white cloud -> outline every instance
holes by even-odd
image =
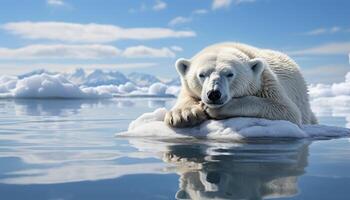
[[[319,28],[317,29],[316,29],[306,32],[305,35],[318,35],[323,34],[327,32],[327,30],[323,28]]]
[[[329,30],[331,33],[335,33],[338,32],[342,30],[340,27],[333,27]]]
[[[160,0],[157,0],[155,4],[152,8],[153,10],[157,11],[165,9],[167,6],[168,5],[164,2]]]
[[[174,46],[169,47],[174,51],[178,51],[177,52],[183,51],[183,48],[179,46],[174,45]]]
[[[137,40],[146,40],[168,38],[173,38],[192,37],[196,36],[196,33],[192,31],[176,31],[172,29],[164,28],[124,28],[112,25],[94,24],[95,23],[85,24],[58,22],[14,22],[5,24],[1,27],[4,29],[15,35],[28,39],[45,39],[69,42],[77,42],[98,43],[109,42],[126,39]]]
[[[157,66],[157,63],[149,62],[141,62],[119,63],[94,63],[90,62],[86,63],[79,62],[79,64],[73,63],[60,63],[54,62],[56,63],[44,62],[25,63],[13,62],[1,62],[0,64],[1,72],[4,74],[16,75],[17,74],[22,74],[24,69],[43,69],[43,68],[52,70],[53,71],[61,71],[70,72],[72,69],[81,68],[88,70],[101,69],[109,69],[113,70],[118,69],[145,68]]]
[[[309,31],[303,34],[313,36],[317,35],[328,34],[338,33],[339,32],[345,31],[347,30],[343,30],[341,27],[333,26],[335,27],[327,28],[320,28]]]
[[[187,23],[192,21],[192,19],[188,17],[185,17],[179,16],[177,17],[176,17],[169,22],[169,26],[175,26],[181,24]]]
[[[333,43],[329,43],[313,47],[309,48],[290,52],[290,55],[343,55],[341,54],[347,55],[350,50],[350,42],[335,42]]]
[[[112,46],[106,45],[68,45],[57,44],[53,45],[31,45],[19,48],[14,49],[4,48],[0,48],[0,59],[27,59],[50,58],[64,58],[85,59],[94,59],[108,57],[112,57],[116,56],[120,54],[120,50]]]
[[[148,5],[144,3],[140,3],[142,4],[137,8],[130,8],[129,11],[131,13],[143,12],[151,10],[156,11],[158,11],[163,10],[167,8],[167,3],[163,2],[165,1],[159,0],[155,0],[153,5]]]
[[[8,48],[0,48],[0,60],[10,60],[17,59],[15,60],[38,59],[97,59],[110,57],[111,58],[122,56],[130,58],[145,58],[150,57],[154,58],[157,57],[161,58],[168,57],[175,57],[174,51],[182,51],[182,47],[176,46],[159,48],[155,48],[139,45],[141,46],[136,46],[128,47],[122,51],[114,46],[108,45],[71,45],[63,44],[45,45],[39,44],[37,45],[31,45],[19,48],[12,49]]]
[[[205,9],[199,9],[195,10],[191,13],[201,15],[202,14],[206,14],[209,12]]]
[[[215,10],[220,9],[227,8],[233,3],[237,5],[245,3],[252,3],[256,1],[257,0],[213,0],[212,5],[212,9]]]
[[[328,65],[311,67],[307,68],[301,68],[303,75],[306,79],[308,83],[324,83],[331,84],[331,83],[343,81],[344,77],[343,77],[349,70],[350,72],[350,66],[345,64],[340,64],[336,65],[335,64],[331,65]]]
[[[170,48],[165,47],[158,49],[144,46],[140,45],[140,46],[129,47],[124,50],[122,54],[124,57],[133,58],[142,58],[163,57],[175,57],[175,53],[169,49]]]
[[[227,8],[231,5],[232,1],[233,0],[213,0],[212,5],[212,9],[215,10],[223,8]]]
[[[236,5],[246,3],[252,3],[256,1],[257,0],[234,0],[234,2]]]
[[[64,6],[65,4],[66,3],[62,0],[47,0],[47,4],[49,5],[56,6]]]
[[[128,11],[131,13],[143,12],[147,10],[147,6],[143,3],[138,7],[140,8],[130,8]]]

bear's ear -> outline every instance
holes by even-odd
[[[189,69],[190,65],[190,61],[186,59],[182,58],[181,58],[177,60],[175,65],[178,72],[181,76],[185,76]]]
[[[252,70],[255,75],[260,76],[264,69],[265,69],[266,63],[263,59],[257,58],[253,59],[252,58],[249,62],[250,66]]]

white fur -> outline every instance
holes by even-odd
[[[246,45],[237,43],[220,43],[208,47],[204,49],[197,54],[190,60],[180,59],[176,62],[176,67],[181,77],[182,83],[182,88],[176,104],[170,113],[166,113],[165,122],[174,127],[182,127],[191,126],[200,123],[209,118],[220,119],[242,116],[245,117],[258,117],[276,120],[288,120],[298,125],[305,124],[314,124],[318,122],[311,110],[308,97],[306,84],[297,64],[290,58],[286,55],[276,51],[261,49]],[[211,102],[208,98],[208,93],[214,89],[221,92],[221,99],[216,103]]]

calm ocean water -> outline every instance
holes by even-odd
[[[114,133],[126,130],[130,121],[143,113],[159,107],[170,107],[175,101],[171,99],[131,99],[113,100],[0,100],[0,200],[23,199],[27,200],[90,199],[198,199],[212,198],[231,199],[263,199],[268,198],[291,199],[350,199],[350,142],[349,138],[316,141],[306,140],[254,140],[243,143],[222,143],[196,140],[188,141],[160,141],[145,139],[117,138]],[[324,124],[343,126],[348,123],[344,117],[324,116],[319,121]]]

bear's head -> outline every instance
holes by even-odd
[[[176,68],[181,77],[183,86],[190,94],[199,99],[208,106],[213,108],[222,106],[235,97],[239,97],[256,94],[261,87],[261,76],[266,64],[264,60],[257,58],[251,59],[244,53],[234,48],[226,47],[222,47],[224,48],[204,50],[189,60],[181,58],[176,61]]]

